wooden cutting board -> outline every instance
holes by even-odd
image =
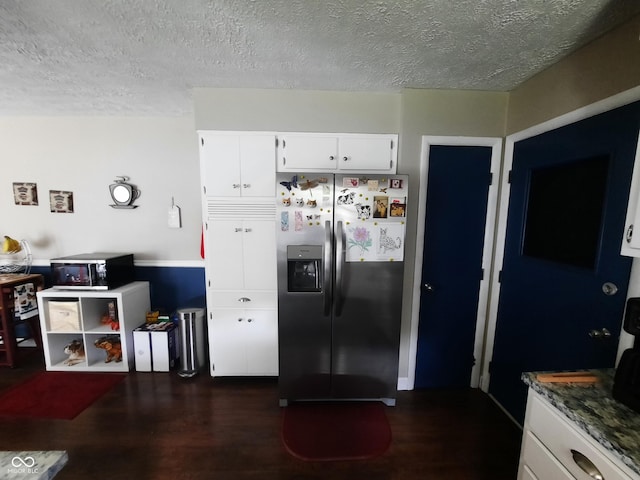
[[[589,372],[559,372],[553,373],[538,374],[536,378],[538,382],[545,383],[596,383],[598,380],[597,376]]]

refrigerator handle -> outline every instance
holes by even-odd
[[[345,250],[346,246],[344,230],[342,221],[337,221],[336,238],[336,278],[335,293],[334,291],[336,307],[335,309],[336,315],[340,315],[341,313],[343,301],[343,287],[344,265],[346,254]]]
[[[331,291],[331,275],[332,271],[331,267],[332,263],[332,235],[331,222],[327,220],[325,223],[325,240],[323,264],[323,289],[324,311],[324,316],[329,316],[331,313],[331,300],[332,296]]]

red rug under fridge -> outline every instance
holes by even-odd
[[[284,408],[282,435],[284,445],[291,454],[303,460],[314,461],[359,460],[374,458],[386,452],[391,442],[391,429],[386,416],[384,404],[377,402],[317,402],[292,404]]]
[[[0,393],[0,416],[15,416],[37,418],[66,419],[72,419],[123,380],[126,374],[112,373],[54,372],[41,372],[20,383]]]

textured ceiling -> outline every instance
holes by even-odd
[[[180,115],[192,112],[190,90],[194,87],[267,88],[391,92],[406,88],[434,88],[508,91],[531,76],[640,11],[639,0],[208,0],[1,0],[0,5],[0,115],[96,114],[101,115]]]

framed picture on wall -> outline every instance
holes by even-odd
[[[51,190],[49,191],[50,203],[50,208],[52,213],[73,213],[73,193],[68,191]]]
[[[22,182],[14,182],[13,185],[14,200],[16,205],[38,205],[37,188],[36,183]]]

